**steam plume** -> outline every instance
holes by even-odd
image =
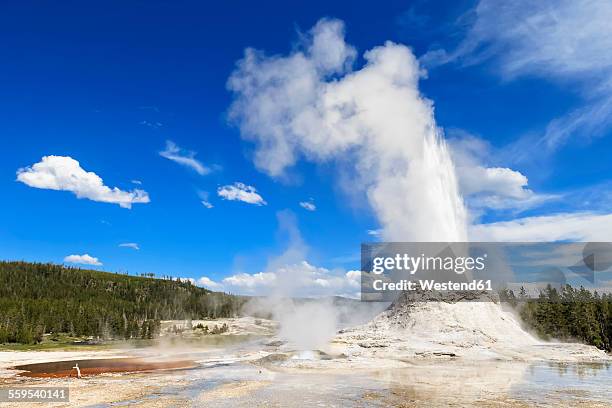
[[[254,142],[256,147],[254,159],[256,166],[273,177],[282,177],[287,169],[302,157],[314,162],[348,162],[354,184],[362,189],[382,227],[382,237],[387,240],[408,241],[466,241],[466,211],[458,190],[456,175],[449,153],[434,120],[432,103],[419,93],[418,82],[421,72],[417,61],[410,49],[403,45],[387,42],[364,53],[365,65],[357,71],[350,70],[357,55],[355,49],[344,41],[344,27],[342,21],[322,19],[304,37],[298,49],[287,56],[269,56],[249,48],[228,81],[228,87],[236,95],[230,110],[230,119],[239,126],[243,137]]]

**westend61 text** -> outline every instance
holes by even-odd
[[[470,282],[451,282],[453,281],[438,282],[434,280],[420,280],[416,281],[408,280],[402,280],[395,282],[385,282],[382,280],[374,280],[373,285],[373,289],[377,291],[413,291],[417,290],[454,291],[493,291],[491,280],[473,280]]]

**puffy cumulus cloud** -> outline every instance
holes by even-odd
[[[305,261],[298,263],[281,267],[275,271],[280,286],[284,285],[289,287],[282,289],[298,296],[315,297],[335,295],[354,297],[358,296],[360,285],[359,279],[355,279],[354,271],[332,270],[322,267],[317,267]],[[359,278],[359,272],[357,272]]]
[[[211,171],[208,167],[204,166],[200,161],[195,158],[196,152],[186,150],[182,149],[171,140],[166,141],[166,146],[164,150],[159,152],[159,155],[165,158],[192,169],[201,175],[206,175]]]
[[[128,248],[135,250],[140,250],[139,244],[131,242],[133,243],[123,243],[119,244],[119,247]]]
[[[93,172],[88,172],[83,169],[78,161],[68,156],[45,156],[37,163],[29,167],[21,168],[17,171],[17,180],[31,187],[72,192],[79,198],[85,198],[93,201],[117,204],[124,208],[131,208],[132,204],[139,203],[149,203],[150,199],[146,191],[139,189],[124,191],[116,187],[112,188],[105,185],[101,177]]]
[[[69,255],[64,258],[64,262],[68,262],[68,263],[88,265],[97,266],[101,266],[102,264],[99,260],[98,258],[90,256],[89,254],[85,254],[81,255]]]
[[[303,297],[343,296],[350,297],[358,297],[360,288],[360,271],[354,271],[330,270],[326,268],[314,266],[305,261],[293,264],[281,266],[272,271],[262,272],[252,274],[242,273],[229,276],[217,282],[203,276],[198,282],[202,286],[217,290],[222,290],[233,293],[249,295],[267,295]]]
[[[353,270],[352,270],[345,273],[345,276],[351,287],[356,289],[360,288],[361,284],[361,271]]]
[[[221,285],[220,284],[205,276],[203,276],[197,280],[197,284],[206,288],[213,290],[217,290],[221,289]]]
[[[256,188],[245,184],[241,182],[236,182],[231,185],[226,185],[218,188],[217,192],[220,197],[226,200],[235,201],[241,201],[247,203],[261,206],[267,204],[260,194],[258,194]]]
[[[466,171],[461,172],[460,183],[462,190],[467,195],[483,192],[491,193],[495,195],[504,196],[516,199],[524,199],[533,193],[526,188],[528,183],[527,177],[517,171],[508,168],[496,167],[489,168],[481,166],[475,166]],[[467,170],[464,167],[459,170]]]
[[[546,194],[537,194],[528,188],[528,178],[520,172],[506,167],[491,165],[492,158],[495,154],[487,142],[479,138],[461,131],[454,131],[455,137],[449,138],[449,145],[458,176],[461,193],[466,199],[471,208],[477,212],[489,209],[512,209],[523,210],[540,204],[558,196]]]
[[[558,241],[612,241],[612,214],[599,214],[586,212],[566,213],[543,216],[528,217],[507,221],[475,225],[470,228],[470,239],[474,241],[499,241],[534,242],[541,241],[545,242]]]
[[[223,279],[223,284],[230,288],[234,288],[240,291],[255,293],[270,287],[273,285],[276,279],[276,274],[269,272],[261,272],[253,274],[242,273],[230,276]]]
[[[314,211],[316,210],[316,206],[312,200],[309,201],[303,201],[299,202],[299,205],[303,208],[308,211]]]
[[[365,66],[355,72],[351,70],[356,54],[355,49],[344,41],[344,27],[341,21],[325,19],[320,21],[305,35],[297,48],[287,56],[267,56],[262,52],[248,48],[228,81],[228,87],[235,95],[228,117],[239,126],[243,138],[255,142],[254,161],[257,167],[273,177],[280,177],[301,158],[320,163],[333,161],[348,168],[352,186],[361,188],[383,228],[383,237],[388,240],[461,241],[466,239],[466,213],[459,191],[454,168],[446,145],[434,120],[432,103],[420,94],[418,85],[421,69],[411,50],[404,45],[388,42],[364,53]]]

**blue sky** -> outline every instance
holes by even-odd
[[[388,211],[373,208],[372,181],[354,168],[372,148],[370,136],[350,147],[317,129],[301,130],[283,128],[285,119],[296,119],[283,106],[272,108],[280,117],[262,117],[261,101],[293,88],[302,73],[280,74],[273,84],[227,85],[230,77],[253,80],[263,73],[284,69],[301,54],[314,67],[327,61],[316,52],[317,37],[324,42],[323,50],[344,53],[339,67],[317,69],[315,89],[302,104],[299,94],[290,94],[289,107],[301,110],[315,106],[323,89],[365,71],[364,52],[390,41],[407,46],[396,50],[421,77],[413,86],[421,96],[406,104],[430,110],[446,142],[456,172],[461,199],[466,202],[467,239],[482,240],[609,240],[611,182],[612,38],[607,22],[612,10],[607,2],[544,1],[535,6],[526,0],[504,5],[496,1],[307,2],[221,3],[148,1],[47,4],[25,1],[7,3],[2,17],[2,87],[0,132],[7,148],[0,164],[0,184],[4,193],[0,213],[0,258],[62,263],[69,254],[97,257],[100,269],[209,279],[213,288],[241,291],[227,277],[242,277],[243,291],[252,291],[285,264],[306,268],[309,279],[327,279],[341,294],[351,289],[340,281],[358,266],[359,243],[363,241],[404,237],[389,224]],[[110,201],[118,198],[76,183],[81,199],[74,192],[52,190],[40,174],[68,164],[67,158],[78,161],[81,169],[103,178],[104,185],[127,194],[146,194],[147,202],[132,204],[130,210]],[[237,66],[249,46],[262,52],[251,67]],[[47,155],[65,158],[37,172],[34,166]],[[290,143],[292,154],[280,155],[279,143]],[[284,140],[267,136],[282,127]],[[404,218],[423,218],[420,207]],[[247,202],[228,199],[246,191]],[[430,238],[411,231],[404,239]],[[387,101],[391,107],[404,102],[400,99]],[[392,131],[411,135],[411,128]],[[29,178],[18,180],[20,168]]]

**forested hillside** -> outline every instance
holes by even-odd
[[[580,341],[608,351],[612,351],[612,294],[599,294],[595,292],[591,292],[582,287],[578,290],[567,284],[559,290],[549,286],[541,292],[538,299],[528,299],[523,288],[517,296],[511,291],[506,291],[501,294],[503,300],[507,301],[519,311],[521,317],[526,324],[533,329],[544,339],[554,339],[572,341]]]
[[[43,333],[68,333],[75,336],[88,335],[110,338],[152,338],[158,330],[160,320],[176,319],[229,317],[237,314],[245,299],[237,296],[213,292],[188,283],[170,279],[157,279],[80,269],[50,264],[41,264],[21,262],[0,262],[0,342],[34,343],[41,340]]]

